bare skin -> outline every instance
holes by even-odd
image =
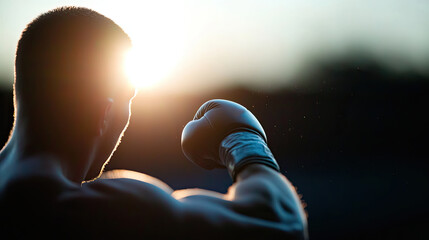
[[[252,164],[239,173],[237,180],[229,189],[227,195],[200,189],[190,189],[174,191],[166,184],[157,179],[141,173],[120,170],[106,173],[100,178],[94,181],[81,183],[84,179],[75,176],[85,176],[84,167],[79,174],[73,163],[60,155],[33,152],[27,156],[25,146],[31,143],[21,144],[15,135],[0,154],[0,205],[2,212],[1,232],[11,234],[17,238],[38,233],[47,236],[51,234],[66,234],[70,237],[100,237],[112,238],[112,236],[131,237],[157,237],[211,239],[245,237],[272,239],[304,239],[306,235],[306,221],[300,201],[293,187],[283,175],[263,165]]]

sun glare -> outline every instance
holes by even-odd
[[[129,51],[125,53],[124,69],[131,83],[135,88],[140,89],[151,89],[155,87],[164,81],[171,73],[174,67],[178,60],[178,57],[170,53],[157,52],[157,51],[149,49],[144,49],[137,47],[132,47]],[[140,43],[145,43],[143,42],[137,42]]]
[[[143,53],[136,50],[133,48],[125,53],[124,68],[127,76],[129,80],[134,87],[138,89],[149,89],[155,87],[163,78],[162,74],[166,74],[161,70],[162,66],[154,64],[149,62],[143,57]]]
[[[162,83],[171,74],[181,58],[180,48],[174,49],[174,46],[169,48],[161,43],[157,44],[148,43],[136,36],[133,40],[134,46],[129,51],[125,53],[124,68],[127,75],[132,85],[139,89],[151,89]]]
[[[134,45],[126,54],[124,64],[124,69],[131,83],[140,90],[151,89],[163,84],[167,84],[166,79],[172,76],[176,67],[182,59],[184,51],[184,30],[180,8],[166,8],[164,4],[153,2],[145,2],[146,8],[141,6],[137,7],[128,6],[126,9],[109,10],[118,22],[130,36]]]

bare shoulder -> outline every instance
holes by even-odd
[[[173,198],[168,191],[162,189],[158,182],[146,175],[128,172],[127,176],[123,176],[124,172],[112,172],[96,180],[82,184],[82,186],[77,189],[67,191],[59,198],[55,207],[55,213],[58,219],[57,225],[66,226],[73,226],[88,233],[85,237],[90,236],[97,238],[114,238],[114,236],[121,236],[121,238],[128,238],[151,236],[167,225],[177,226],[180,218],[180,209],[178,206],[178,201]]]
[[[107,179],[126,180],[135,180],[137,184],[138,183],[143,183],[152,185],[159,188],[169,194],[173,193],[173,189],[161,180],[146,174],[134,171],[128,170],[114,170],[103,173],[98,181],[100,182]]]
[[[173,191],[169,186],[160,180],[145,174],[126,170],[116,170],[106,173],[96,180],[83,183],[80,188],[70,191],[65,192],[59,200],[60,202],[67,203],[77,203],[82,202],[82,204],[91,202],[95,205],[99,204],[98,206],[108,205],[113,206],[120,206],[120,204],[145,206],[148,207],[155,207],[157,206],[166,208],[171,207],[174,207],[177,201],[170,195]]]
[[[178,215],[178,201],[171,197],[169,187],[161,181],[147,175],[129,171],[115,171],[106,174],[102,177],[93,181],[83,183],[81,187],[77,189],[65,192],[62,195],[58,200],[58,207],[57,211],[69,219],[91,219],[106,223],[112,231],[126,230],[132,232],[143,227],[131,224],[136,223],[149,226],[153,226],[164,218],[171,219],[168,221],[177,221]],[[117,222],[120,218],[124,223]],[[80,224],[76,220],[73,224]]]

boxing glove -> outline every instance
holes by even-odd
[[[253,114],[244,107],[237,103],[225,100],[215,99],[205,103],[199,108],[192,121],[187,124],[183,130],[182,134],[181,143],[183,153],[189,160],[206,169],[221,168],[227,168],[234,181],[238,172],[248,165],[254,163],[258,163],[266,165],[278,171],[279,167],[267,145],[267,138],[262,126]]]

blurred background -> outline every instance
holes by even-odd
[[[419,0],[340,1],[252,0],[100,1],[42,0],[38,1],[2,0],[0,4],[0,144],[6,143],[13,121],[12,88],[13,84],[15,48],[21,32],[30,21],[41,13],[56,7],[68,5],[89,7],[113,19],[131,36],[134,46],[134,67],[131,73],[142,88],[133,103],[131,122],[121,144],[107,168],[136,170],[158,177],[175,189],[196,187],[225,192],[232,181],[224,170],[206,171],[185,160],[180,148],[181,131],[201,104],[212,98],[222,98],[238,102],[253,112],[265,128],[271,148],[281,167],[282,171],[294,184],[306,205],[311,239],[428,239],[428,199],[429,167],[427,149],[428,140],[429,42],[429,1]]]

